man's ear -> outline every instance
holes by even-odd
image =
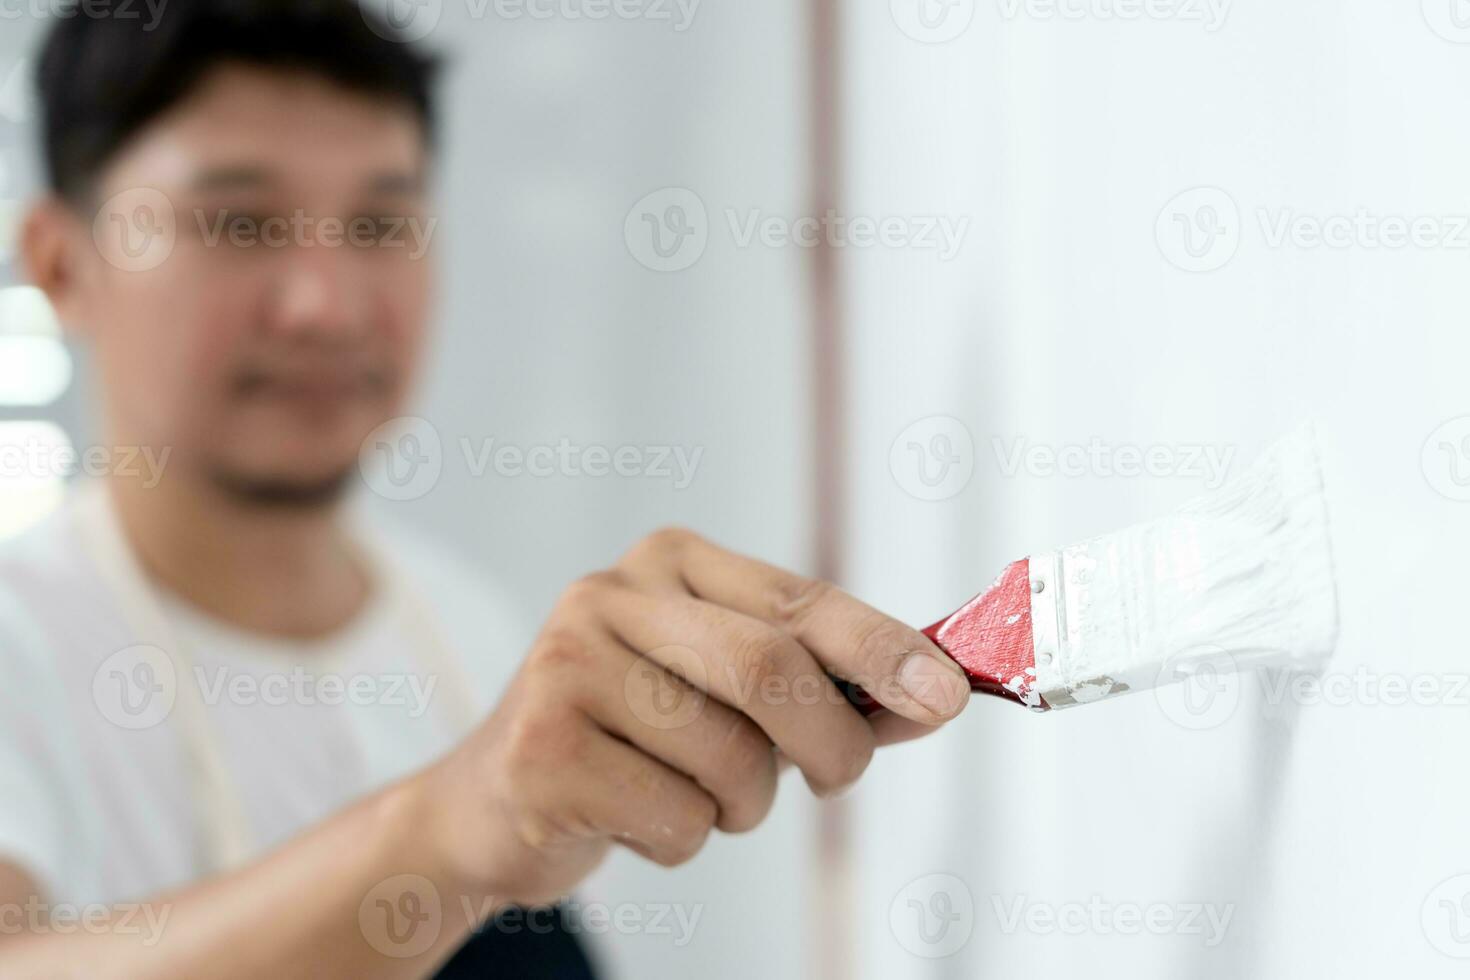
[[[61,322],[67,331],[84,337],[89,331],[88,301],[90,279],[96,275],[91,235],[73,208],[53,193],[32,203],[23,220],[19,237],[19,251],[28,279],[46,295]]]

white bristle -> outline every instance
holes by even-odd
[[[1251,468],[1208,495],[1192,500],[1170,516],[1031,558],[1033,578],[1048,585],[1032,598],[1038,672],[1033,693],[1055,708],[1145,688],[1186,675],[1192,665],[1203,663],[1241,669],[1266,665],[1311,669],[1326,659],[1335,647],[1337,632],[1336,597],[1325,500],[1313,429],[1305,425],[1269,448]]]

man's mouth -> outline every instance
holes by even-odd
[[[355,370],[327,369],[327,370],[271,372],[253,371],[240,375],[235,386],[238,395],[247,400],[272,399],[317,403],[375,397],[385,392],[389,387],[386,373],[378,370]]]

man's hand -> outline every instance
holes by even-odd
[[[830,795],[858,779],[877,745],[922,734],[960,711],[969,697],[962,671],[918,633],[833,588],[724,551],[686,532],[664,531],[641,542],[613,569],[590,576],[569,589],[546,624],[522,669],[494,713],[444,760],[354,804],[245,867],[150,899],[172,914],[156,946],[120,929],[80,934],[43,931],[0,940],[0,976],[119,975],[238,978],[291,975],[398,980],[431,974],[492,912],[509,903],[533,904],[562,896],[584,878],[615,841],[667,866],[692,858],[714,827],[734,833],[755,827],[771,808],[780,758],[799,767],[815,791]],[[439,898],[403,939],[377,906],[395,910],[425,889]],[[858,683],[891,710],[867,720],[845,701],[828,674]],[[21,869],[0,864],[0,903],[25,903],[39,888]]]
[[[665,866],[681,864],[699,851],[712,828],[742,833],[762,821],[773,803],[780,758],[798,766],[815,793],[833,795],[859,779],[877,745],[922,735],[961,711],[970,691],[963,671],[920,633],[832,587],[726,551],[686,531],[666,529],[639,542],[614,568],[588,576],[566,590],[494,714],[443,763],[426,773],[438,799],[465,801],[439,810],[447,825],[435,830],[463,882],[503,900],[527,903],[557,898],[582,880],[615,841]],[[847,703],[829,675],[857,683],[891,711],[868,721]]]

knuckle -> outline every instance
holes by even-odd
[[[554,764],[562,760],[575,759],[581,754],[585,741],[583,732],[572,720],[550,712],[528,712],[517,717],[510,725],[503,741],[506,773],[514,784],[523,784],[554,770]]]
[[[667,551],[674,551],[681,550],[696,541],[698,537],[693,531],[681,526],[666,526],[653,532],[646,540],[655,547]]]
[[[760,697],[764,688],[775,679],[786,677],[793,665],[793,641],[783,633],[773,629],[759,629],[750,631],[738,640],[732,654],[732,664],[739,673],[745,689]]]
[[[578,609],[597,606],[611,592],[625,587],[628,581],[623,572],[615,569],[609,569],[589,573],[571,583],[563,592],[560,603],[563,609]]]
[[[885,674],[902,658],[905,651],[914,647],[908,627],[873,609],[853,626],[851,645],[857,652],[859,663],[876,674]]]
[[[546,631],[537,642],[531,657],[533,668],[540,670],[579,670],[585,667],[591,655],[588,645],[575,631],[564,628],[553,628]]]
[[[527,813],[520,816],[515,825],[517,832],[522,843],[533,850],[548,850],[561,843],[568,836],[558,823],[538,813]]]
[[[771,611],[772,617],[776,622],[789,625],[798,623],[810,615],[812,610],[826,601],[835,587],[823,580],[800,577],[783,577],[774,584]]]
[[[668,526],[654,531],[638,541],[628,552],[627,559],[634,562],[647,558],[667,559],[681,553],[699,538],[695,533],[685,528],[676,526]]]

